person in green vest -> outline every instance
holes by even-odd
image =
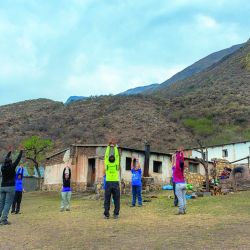
[[[117,219],[119,215],[120,207],[120,194],[119,179],[120,157],[118,147],[115,143],[112,142],[111,141],[106,149],[104,162],[105,164],[105,168],[106,180],[105,191],[104,212],[104,218],[109,220],[110,216],[110,212],[109,214],[111,195],[112,195],[114,202],[114,211],[113,215],[114,219]]]

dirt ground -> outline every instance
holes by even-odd
[[[176,209],[172,206],[173,200],[167,198],[168,192],[163,190],[150,202],[145,202],[143,207],[129,208],[130,196],[123,196],[121,204],[121,214],[118,220],[104,220],[102,215],[103,211],[103,201],[91,199],[84,197],[72,197],[72,210],[68,212],[59,212],[60,198],[59,193],[25,193],[22,205],[22,214],[9,216],[9,221],[13,224],[6,226],[0,226],[0,249],[116,249],[250,249],[250,191],[221,196],[202,198],[188,201],[188,213],[184,215],[175,215]]]

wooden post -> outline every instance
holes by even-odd
[[[149,168],[150,152],[150,144],[147,142],[146,141],[145,148],[145,154],[144,169],[143,176],[145,177],[149,177]]]

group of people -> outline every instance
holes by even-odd
[[[21,147],[17,158],[13,163],[11,157],[12,149],[10,149],[1,168],[2,175],[2,179],[0,195],[0,225],[9,225],[8,216],[11,206],[13,207],[11,213],[19,214],[20,210],[20,206],[22,198],[23,188],[22,182],[23,176],[23,167],[16,169],[22,157],[23,152],[23,148]],[[118,146],[114,143],[110,142],[106,149],[104,160],[105,167],[104,172],[104,187],[105,191],[104,198],[104,219],[110,219],[110,210],[111,196],[114,203],[113,219],[117,219],[119,217],[120,207],[120,186],[119,182],[120,168],[120,158]],[[184,175],[184,158],[183,149],[181,148],[175,152],[172,157],[172,169],[173,173],[172,177],[173,187],[175,197],[174,201],[174,205],[179,207],[178,214],[186,214],[186,185]],[[131,207],[135,207],[137,201],[140,208],[142,205],[142,173],[139,161],[137,158],[133,158],[131,164],[131,172],[132,178],[131,182],[132,186],[132,198]],[[70,203],[72,191],[71,184],[71,171],[70,167],[66,167],[63,171],[62,177],[61,206],[60,211],[70,211]]]

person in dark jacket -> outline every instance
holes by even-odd
[[[59,211],[63,212],[65,208],[66,211],[70,211],[70,203],[72,191],[71,188],[71,169],[69,167],[65,167],[67,168],[64,168],[63,173],[62,180],[63,178],[63,185],[61,195],[62,198],[61,203],[61,210]]]
[[[11,213],[14,214],[12,213],[18,214],[20,211],[20,207],[22,199],[22,195],[24,190],[23,187],[23,176],[24,170],[22,164],[18,169],[16,175],[15,195],[14,200],[12,205],[12,209]]]
[[[21,159],[23,151],[23,147],[21,145],[20,147],[20,152],[16,160],[13,163],[11,158],[12,148],[10,148],[8,154],[6,155],[4,163],[1,168],[2,175],[2,179],[0,195],[0,224],[2,225],[6,225],[10,224],[8,221],[8,217],[9,211],[14,199],[15,193],[15,186],[16,168],[18,165]]]

